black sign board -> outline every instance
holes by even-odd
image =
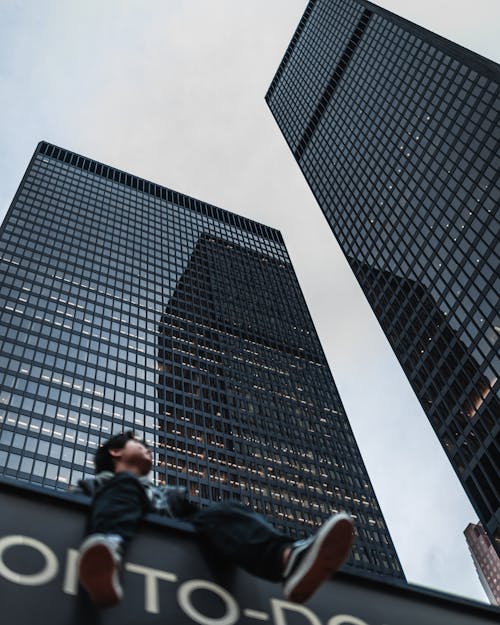
[[[129,551],[124,573],[125,599],[119,607],[96,611],[78,587],[76,572],[77,550],[82,536],[87,508],[85,503],[69,496],[58,496],[0,481],[0,604],[2,625],[254,625],[266,623],[273,625],[481,625],[500,621],[500,610],[438,593],[427,592],[408,586],[393,585],[343,573],[326,583],[306,605],[296,605],[283,600],[280,586],[253,577],[238,569],[223,566],[206,553],[186,525],[150,517]]]

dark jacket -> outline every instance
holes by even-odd
[[[166,486],[156,486],[149,481],[146,477],[137,478],[143,487],[150,504],[150,511],[175,518],[184,518],[189,516],[197,511],[198,507],[188,499],[186,489],[182,487]],[[105,484],[114,477],[114,473],[110,471],[104,471],[99,473],[93,478],[82,480],[79,481],[77,490],[93,498]]]

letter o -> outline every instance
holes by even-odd
[[[194,621],[200,625],[234,625],[240,617],[240,611],[237,603],[230,593],[215,583],[200,579],[194,579],[183,583],[178,589],[177,596],[179,604],[184,612]],[[210,590],[222,599],[226,606],[226,614],[220,618],[212,618],[202,614],[192,605],[190,597],[191,593],[198,589]]]
[[[343,615],[340,614],[333,617],[332,616],[326,625],[368,625],[365,621],[354,616],[345,614]]]
[[[57,574],[59,568],[57,557],[50,548],[40,541],[23,535],[14,535],[4,537],[0,539],[0,575],[12,582],[22,585],[33,586],[46,584],[52,580]],[[13,571],[5,565],[2,557],[5,550],[10,547],[19,545],[30,547],[41,553],[45,560],[45,566],[39,573],[27,575],[18,573]]]

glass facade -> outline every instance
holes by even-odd
[[[265,98],[277,122],[414,389],[430,421],[496,549],[500,551],[500,415],[498,397],[498,331],[498,244],[499,164],[500,66],[363,0],[311,0]]]
[[[92,457],[100,441],[122,429],[133,429],[154,448],[154,478],[157,482],[187,486],[192,499],[202,504],[230,498],[252,506],[293,536],[304,536],[335,510],[346,509],[356,518],[358,538],[349,567],[362,572],[403,578],[401,568],[281,236],[278,231],[43,142],[37,148],[1,230],[2,293],[0,383],[0,464],[4,475],[60,490],[93,472]]]

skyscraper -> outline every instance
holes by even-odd
[[[37,148],[1,229],[2,311],[0,321],[1,362],[0,463],[4,475],[54,488],[65,488],[93,470],[92,457],[99,442],[120,429],[133,429],[154,448],[156,481],[187,486],[192,499],[203,505],[218,499],[238,499],[272,518],[282,529],[298,536],[310,531],[335,510],[348,509],[356,518],[359,538],[349,567],[369,573],[403,578],[401,568],[279,231],[44,142]]]
[[[496,284],[498,223],[495,212],[499,200],[500,66],[364,0],[310,0],[265,98],[267,103],[415,391],[431,423],[496,549],[500,552],[500,536],[498,358],[498,288]]]
[[[467,543],[477,572],[482,585],[490,602],[495,605],[500,605],[500,559],[493,547],[486,533],[480,524],[474,524],[470,523],[464,531]]]

